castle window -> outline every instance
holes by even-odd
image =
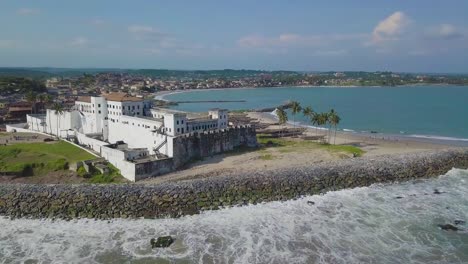
[[[176,121],[177,125],[179,125],[179,120]]]
[[[184,124],[184,120],[181,120],[181,124]]]
[[[177,130],[178,134],[180,131],[180,129],[178,127]]]

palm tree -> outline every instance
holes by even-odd
[[[302,109],[304,110],[302,111],[304,116],[310,118],[314,113],[313,109],[309,106],[306,107]]]
[[[318,113],[313,113],[310,117],[311,122],[314,127],[315,125],[316,133],[316,137],[318,134],[318,126],[319,126],[321,122],[320,123],[321,119],[321,115]]]
[[[308,107],[303,108],[303,113],[304,117],[308,118],[311,123],[312,121],[312,116],[315,114],[313,110],[310,106],[306,106]]]
[[[38,99],[40,103],[41,109],[41,113],[44,107],[44,103],[46,96],[45,94],[39,94],[38,97]]]
[[[325,126],[328,122],[328,113],[321,113],[319,114],[318,115],[318,125],[321,126]]]
[[[35,104],[37,99],[37,94],[32,91],[31,91],[26,94],[26,100],[32,104],[31,113],[32,115],[33,113],[33,109],[35,108]]]
[[[44,98],[44,103],[46,107],[45,108],[47,109],[47,105],[48,107],[53,100],[53,98],[50,94],[46,94]],[[52,134],[51,128],[51,124],[50,115],[48,115],[49,119],[49,134]],[[46,111],[47,114],[47,110]]]
[[[278,117],[280,126],[285,124],[288,121],[288,117],[286,111],[282,108],[277,108],[276,111],[276,113]]]
[[[55,116],[56,114],[57,120],[57,137],[60,138],[59,135],[59,127],[60,121],[59,116],[63,114],[63,106],[59,103],[54,103],[53,108]]]
[[[337,126],[340,122],[341,119],[336,111],[335,112],[332,108],[329,114],[330,119],[330,123],[333,127],[334,125],[335,131],[334,140],[334,144],[336,144],[336,138]]]
[[[295,119],[295,115],[300,112],[301,112],[302,108],[300,105],[300,103],[296,101],[292,101],[291,103],[291,107],[293,118],[293,122],[294,132],[295,130],[295,124],[296,126]]]

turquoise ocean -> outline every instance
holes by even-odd
[[[116,219],[109,221],[86,219],[67,221],[60,220],[16,219],[0,218],[0,263],[243,263],[344,263],[468,263],[468,170],[455,169],[438,177],[393,184],[378,184],[367,187],[330,192],[284,202],[272,202],[205,212],[199,215],[182,217],[177,219]],[[304,105],[310,105],[320,112],[334,107],[343,117],[342,129],[352,129],[356,131],[377,131],[390,134],[404,131],[405,135],[429,135],[437,137],[468,138],[467,115],[468,87],[440,87],[356,88],[278,88],[215,90],[167,95],[170,100],[247,100],[244,103],[202,104],[181,104],[177,108],[194,111],[203,111],[213,107],[236,109],[256,108],[275,106],[289,99],[300,101]],[[168,249],[151,249],[149,239],[170,234],[176,242]],[[455,224],[460,231],[444,231],[438,225]]]
[[[459,141],[468,141],[468,86],[424,86],[375,87],[294,87],[204,90],[175,93],[163,96],[163,98],[171,101],[224,100],[245,100],[245,102],[221,103],[183,103],[173,108],[182,110],[199,112],[218,107],[232,110],[265,108],[279,105],[289,100],[296,100],[303,106],[311,106],[316,112],[327,111],[333,108],[338,112],[342,119],[339,128],[346,131],[364,132],[364,133],[372,131],[385,134]],[[295,120],[307,125],[309,121],[299,113]],[[294,118],[289,115],[290,122]]]

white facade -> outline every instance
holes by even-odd
[[[116,94],[109,94],[97,97],[79,97],[72,110],[57,113],[53,110],[48,109],[46,115],[27,115],[27,128],[34,131],[50,134],[63,138],[75,138],[80,144],[93,150],[106,159],[121,170],[122,175],[131,180],[135,179],[135,168],[131,168],[132,161],[150,155],[155,159],[173,158],[173,140],[177,137],[189,133],[198,133],[227,128],[228,122],[227,110],[219,109],[210,110],[207,116],[198,114],[190,118],[191,113],[161,108],[151,108],[151,101],[146,101],[141,98],[134,97],[124,94],[118,93]],[[125,150],[117,148],[109,148],[109,144],[122,144],[125,143]]]

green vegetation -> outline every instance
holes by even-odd
[[[120,171],[115,167],[109,163],[108,162],[109,173],[103,174],[96,170],[92,170],[91,174],[90,183],[99,184],[115,183],[119,183],[124,181],[124,178],[120,175]]]
[[[264,154],[263,153],[260,157],[260,159],[265,160],[273,160],[274,158],[274,156],[272,154],[268,153]]]
[[[83,160],[93,159],[94,156],[64,141],[58,141],[60,142],[48,143],[21,143],[0,147],[0,171],[7,172],[21,172],[23,176],[42,175],[47,174],[48,172],[68,169],[69,164],[75,162]]]
[[[40,93],[42,92],[46,92],[47,90],[45,86],[42,82],[35,80],[28,79],[19,77],[0,77],[0,95],[7,96],[13,94],[26,94],[30,92]]]
[[[343,153],[350,154],[354,155],[358,157],[363,155],[365,152],[361,149],[357,147],[349,145],[337,145],[323,144],[311,141],[295,140],[284,138],[272,138],[267,135],[262,134],[258,134],[257,139],[258,143],[264,146],[266,146],[278,148],[278,151],[283,153],[292,152],[298,152],[305,151],[309,149],[324,149],[331,152],[338,153]],[[264,156],[265,154],[261,154]]]

